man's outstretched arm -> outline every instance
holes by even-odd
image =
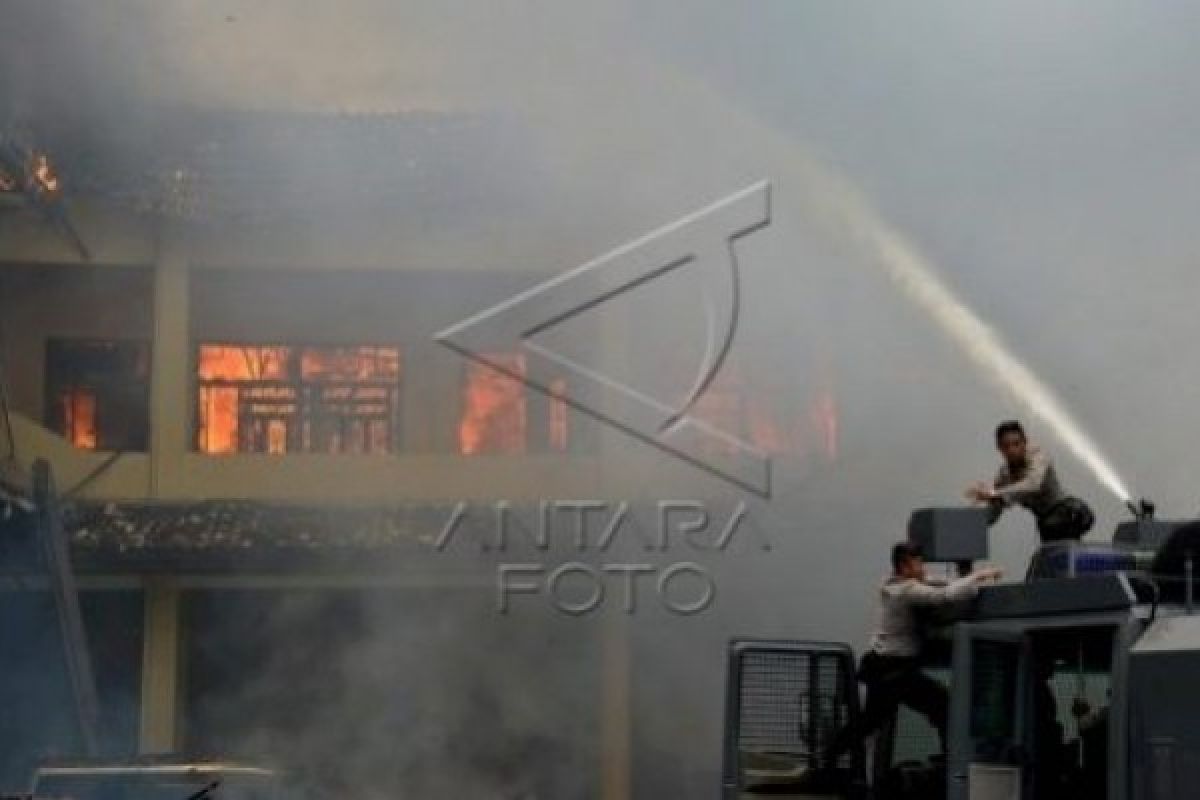
[[[1038,452],[1030,455],[1028,465],[1023,475],[1019,480],[993,487],[993,496],[1007,503],[1013,503],[1025,495],[1036,493],[1042,489],[1051,465],[1050,458],[1043,453]]]
[[[995,524],[1010,504],[1007,500],[999,496],[994,488],[994,484],[1002,482],[1006,473],[1002,469],[997,475],[993,484],[978,481],[966,490],[965,495],[969,501],[976,505],[986,505],[986,522],[989,527]]]
[[[904,596],[912,605],[930,607],[950,604],[973,596],[981,584],[997,579],[1003,574],[999,568],[982,568],[948,584],[939,586],[920,582],[913,583],[904,590]]]
[[[1033,453],[1029,459],[1029,464],[1021,478],[1014,481],[1008,481],[1008,473],[1003,467],[998,473],[992,485],[977,483],[967,490],[966,495],[974,504],[988,504],[988,525],[993,524],[1008,506],[1019,501],[1026,496],[1035,494],[1042,489],[1051,468],[1050,458],[1042,453]]]

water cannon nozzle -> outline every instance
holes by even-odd
[[[1135,503],[1132,499],[1126,502],[1126,506],[1131,512],[1136,520],[1152,520],[1156,512],[1156,507],[1154,503],[1146,498],[1141,498]]]

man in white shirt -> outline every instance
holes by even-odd
[[[917,618],[918,610],[947,606],[974,596],[980,585],[1000,578],[1001,570],[994,568],[979,569],[948,584],[936,584],[927,579],[923,557],[919,547],[911,542],[900,542],[893,546],[891,557],[893,573],[878,590],[880,603],[877,627],[860,665],[858,678],[866,687],[865,705],[856,722],[840,731],[827,751],[825,763],[831,766],[857,742],[874,733],[903,704],[926,716],[938,732],[944,751],[949,698],[946,688],[921,670],[921,640]]]
[[[967,497],[974,502],[988,505],[988,524],[994,524],[1008,507],[1019,505],[1030,511],[1037,521],[1039,535],[1044,543],[1066,540],[1079,540],[1094,524],[1094,514],[1082,500],[1066,494],[1061,486],[1052,460],[1042,448],[1030,443],[1020,421],[1010,420],[999,424],[995,431],[995,444],[1004,461],[991,484],[977,483],[967,490]]]

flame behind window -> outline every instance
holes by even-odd
[[[488,365],[472,361],[467,363],[463,395],[463,407],[458,434],[460,454],[469,455],[487,453],[519,454],[526,451],[527,403],[524,383]],[[509,374],[524,376],[526,363],[521,355],[487,355],[489,361],[503,367]]]
[[[200,347],[197,368],[199,382],[197,446],[202,453],[217,454],[244,452],[279,454],[291,452],[354,453],[391,453],[399,418],[400,355],[398,347],[364,346],[309,346],[205,344]]]
[[[140,451],[145,449],[149,430],[148,402],[149,382],[149,347],[148,342],[133,340],[79,339],[50,338],[46,344],[45,370],[46,392],[46,425],[77,448],[110,451]]]
[[[78,448],[91,450],[97,448],[96,407],[96,396],[91,390],[82,388],[73,388],[64,392],[61,397],[63,417],[66,437],[71,444]]]
[[[797,403],[788,393],[750,387],[734,373],[722,373],[697,401],[690,412],[695,417],[752,445],[768,455],[802,456],[815,452],[828,461],[836,461],[838,453],[839,424],[837,403],[832,389],[824,388],[813,393],[806,402]],[[724,452],[731,452],[737,448],[733,443],[712,439],[709,447]]]
[[[281,380],[286,377],[291,348],[283,346],[252,346],[202,345],[199,352],[198,375],[201,380],[246,381]]]

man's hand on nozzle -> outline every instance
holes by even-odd
[[[998,567],[984,567],[973,571],[972,575],[978,582],[997,582],[1003,575],[1003,570]]]

